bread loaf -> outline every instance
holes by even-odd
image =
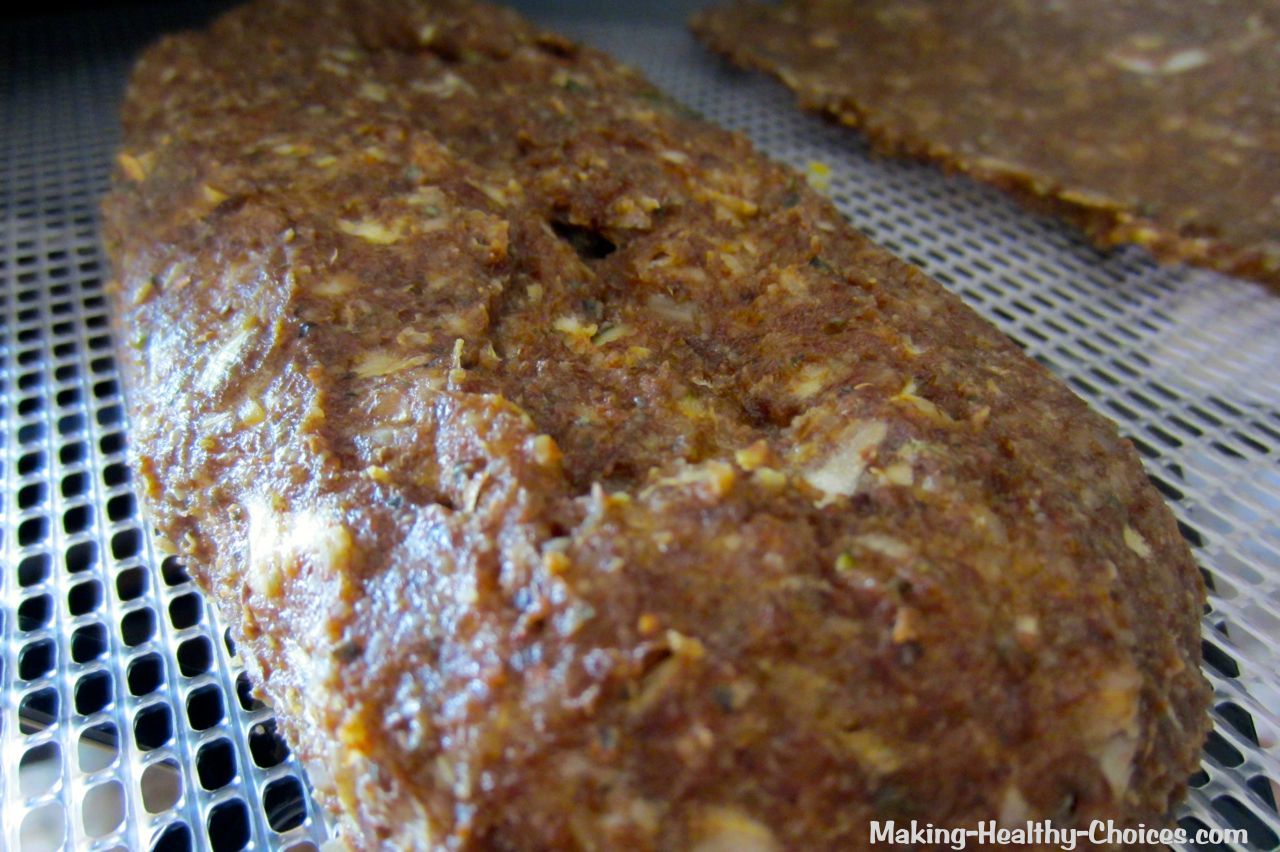
[[[206,30],[164,38],[141,57],[127,92],[119,169],[103,211],[138,485],[162,547],[179,552],[229,624],[245,662],[342,835],[355,847],[494,849],[864,849],[871,819],[968,826],[981,819],[1160,821],[1181,791],[1206,729],[1206,686],[1199,672],[1200,577],[1170,515],[1117,430],[943,288],[859,235],[791,170],[757,155],[746,140],[689,116],[631,70],[495,7],[461,2],[263,0],[228,13]]]

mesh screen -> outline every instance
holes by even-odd
[[[127,429],[108,329],[96,212],[117,138],[115,114],[129,58],[149,33],[195,22],[210,9],[169,6],[13,23],[0,36],[0,454],[3,567],[0,614],[0,799],[3,803],[3,848],[308,849],[323,841],[326,827],[308,795],[304,775],[277,734],[269,711],[254,701],[234,649],[180,564],[153,554],[124,460]],[[923,167],[874,159],[852,134],[795,111],[789,93],[762,78],[729,71],[704,54],[679,27],[552,20],[551,25],[587,39],[642,69],[664,89],[716,122],[744,131],[765,151],[806,171],[856,226],[945,283],[1121,426],[1142,453],[1152,480],[1171,503],[1212,590],[1203,625],[1206,671],[1215,688],[1214,731],[1178,819],[1186,828],[1248,828],[1251,848],[1280,848],[1276,799],[1280,689],[1280,463],[1280,296],[1255,285],[1193,270],[1156,268],[1134,249],[1100,255],[1059,224],[1028,215],[992,191]]]

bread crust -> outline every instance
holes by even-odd
[[[1182,789],[1205,731],[1207,690],[1199,669],[1200,577],[1172,518],[1117,430],[943,288],[863,238],[793,172],[756,154],[745,139],[691,118],[632,71],[501,10],[476,3],[275,1],[235,9],[204,31],[166,37],[143,55],[129,85],[116,181],[103,209],[137,483],[163,547],[179,551],[227,621],[244,660],[343,835],[355,846],[446,849],[864,849],[871,818],[967,825],[984,818],[1160,821]]]

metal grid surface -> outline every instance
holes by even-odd
[[[326,832],[305,790],[304,776],[274,731],[269,711],[254,702],[233,650],[179,563],[156,559],[138,516],[123,453],[127,430],[107,326],[96,212],[117,136],[115,114],[129,57],[149,33],[197,19],[180,7],[153,7],[121,15],[18,22],[0,33],[0,454],[3,573],[0,577],[0,801],[4,804],[0,848],[314,849]],[[1179,817],[1185,827],[1245,827],[1253,849],[1280,849],[1280,711],[1280,345],[1280,293],[1205,272],[1155,268],[1135,249],[1100,255],[1054,222],[1029,216],[992,191],[921,167],[872,159],[852,134],[794,111],[790,94],[759,77],[731,72],[703,53],[679,27],[549,20],[644,70],[662,88],[716,122],[747,132],[767,153],[808,171],[857,227],[947,284],[1120,425],[1141,451],[1154,482],[1170,501],[1211,587],[1203,627],[1206,671],[1215,688],[1214,731]]]

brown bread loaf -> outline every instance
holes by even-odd
[[[104,212],[138,483],[164,546],[181,552],[228,622],[246,663],[344,836],[357,847],[516,849],[863,849],[871,818],[967,825],[985,818],[1160,821],[1181,791],[1205,732],[1207,691],[1199,670],[1200,577],[1170,515],[1117,430],[941,287],[860,236],[792,171],[758,156],[743,138],[690,118],[619,64],[485,4],[267,1],[234,10],[202,32],[167,37],[143,55],[128,90],[117,179]]]

